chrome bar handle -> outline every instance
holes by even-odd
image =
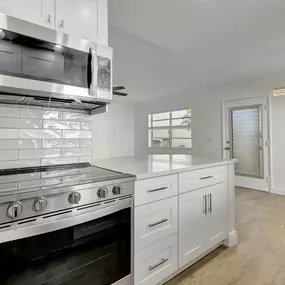
[[[210,194],[210,213],[212,213],[212,194]]]
[[[168,259],[167,258],[163,258],[160,262],[152,266],[149,266],[149,271],[151,271],[155,269],[161,265],[168,261]]]
[[[211,194],[209,194],[207,195],[208,207],[208,212],[211,213]]]
[[[202,180],[205,180],[213,178],[213,176],[207,176],[205,177],[201,177],[198,179]]]
[[[161,219],[163,220],[150,224],[149,223],[149,227],[153,227],[159,225],[168,221],[168,219]]]
[[[203,214],[206,214],[205,207],[205,195],[203,195]]]
[[[207,215],[208,214],[208,210],[207,205],[208,204],[207,201],[207,196],[205,195],[203,196],[204,202],[204,214]]]
[[[154,192],[165,190],[169,188],[167,187],[162,187],[160,188],[147,190],[149,191],[146,192],[151,192],[149,193]]]

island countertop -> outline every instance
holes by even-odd
[[[131,174],[136,175],[138,180],[143,179],[160,176],[177,173],[183,172],[191,170],[200,169],[235,163],[237,163],[235,159],[231,160],[215,159],[199,157],[190,155],[170,154],[152,154],[154,155],[138,156],[130,156],[113,158],[96,161],[95,165],[100,167],[107,168],[112,170]]]

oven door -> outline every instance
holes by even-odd
[[[66,285],[87,285],[94,284],[98,285],[123,284],[132,284],[131,267],[132,237],[131,233],[132,213],[132,207],[126,207],[102,217],[87,221],[83,223],[28,237],[10,241],[0,244],[0,266],[1,270],[0,279],[0,284],[7,285],[53,285],[57,284]],[[89,217],[94,216],[96,211],[92,211],[89,215],[85,215],[85,220]],[[32,234],[32,228],[26,230],[26,235]],[[52,223],[54,228],[58,228],[60,223]],[[70,219],[66,219],[66,224],[70,225]],[[15,230],[14,237],[19,237]],[[38,227],[46,228],[44,225]],[[37,232],[36,227],[33,232]]]

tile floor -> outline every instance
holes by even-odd
[[[167,285],[285,285],[285,196],[276,195],[240,188],[236,188],[236,211],[237,229],[239,237],[239,245],[230,249],[223,247],[219,248],[182,273],[178,276],[168,282]]]

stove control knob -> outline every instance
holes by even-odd
[[[33,207],[34,211],[38,212],[42,212],[46,209],[48,205],[48,201],[43,197],[39,197],[41,198],[37,198],[34,202]]]
[[[7,213],[8,217],[15,219],[19,217],[21,214],[23,210],[23,207],[22,203],[18,202],[14,202],[12,203],[8,206]]]
[[[79,204],[79,203],[81,199],[81,194],[78,192],[73,192],[69,195],[68,200],[70,204],[78,204]]]
[[[113,194],[116,195],[121,195],[122,193],[123,188],[122,185],[115,185],[112,190]]]
[[[106,198],[108,194],[108,189],[105,187],[100,187],[97,193],[98,197],[101,198]]]

